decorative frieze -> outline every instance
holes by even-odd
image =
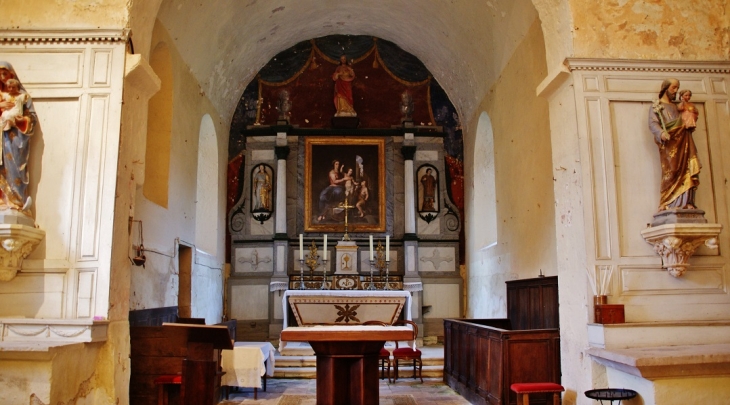
[[[602,59],[580,58],[567,58],[564,63],[567,68],[571,71],[581,70],[582,71],[608,71],[631,72],[651,72],[674,73],[709,73],[726,74],[730,73],[730,66],[727,62],[683,61],[632,60],[622,59]]]
[[[26,43],[30,42],[37,43],[77,43],[100,42],[126,42],[129,36],[129,30],[120,30],[101,29],[97,30],[75,30],[71,31],[49,30],[19,30],[0,32],[0,43]]]
[[[29,344],[41,342],[97,342],[106,340],[108,321],[103,321],[88,319],[73,320],[69,319],[4,319],[0,318],[0,342],[25,342]]]

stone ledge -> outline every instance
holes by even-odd
[[[39,343],[51,346],[75,343],[101,342],[107,340],[108,321],[85,319],[47,319],[25,318],[0,318],[0,344],[4,345],[14,341],[23,344],[35,344]]]
[[[83,346],[84,343],[78,342],[61,342],[57,341],[51,342],[4,341],[0,343],[0,360],[45,360],[50,361],[58,351],[79,346]]]
[[[709,321],[644,322],[613,324],[587,324],[588,338],[591,347],[614,350],[644,347],[654,347],[683,345],[689,342],[699,345],[721,344],[730,343],[730,321],[724,320]]]
[[[651,380],[665,378],[730,375],[730,344],[710,344],[708,345],[689,345],[620,349],[605,349],[592,347],[587,350],[587,354],[599,363],[626,373]]]

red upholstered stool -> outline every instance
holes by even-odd
[[[510,386],[511,390],[517,393],[517,405],[529,405],[529,394],[534,393],[553,393],[553,399],[552,401],[553,405],[560,405],[560,392],[564,392],[564,387],[555,383],[515,383]]]
[[[168,401],[169,399],[167,389],[167,385],[181,385],[182,381],[182,376],[178,374],[173,375],[163,375],[158,377],[154,380],[154,384],[158,387],[158,405],[168,405]]]

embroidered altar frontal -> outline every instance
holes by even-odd
[[[324,295],[308,295],[304,296],[289,296],[289,303],[299,326],[320,325],[360,324],[367,321],[376,320],[391,324],[397,320],[406,302],[406,296],[393,296],[387,297],[375,295],[370,296]]]

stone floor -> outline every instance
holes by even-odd
[[[395,383],[390,383],[386,380],[380,380],[380,396],[399,395],[412,395],[419,405],[461,405],[470,403],[456,393],[452,389],[445,385],[441,379],[424,379],[423,383],[416,379],[402,378]],[[301,395],[316,395],[316,379],[280,379],[267,379],[267,392],[258,391],[258,400],[254,400],[253,389],[243,389],[239,392],[231,392],[228,400],[221,401],[218,405],[250,404],[275,405],[282,394]]]

